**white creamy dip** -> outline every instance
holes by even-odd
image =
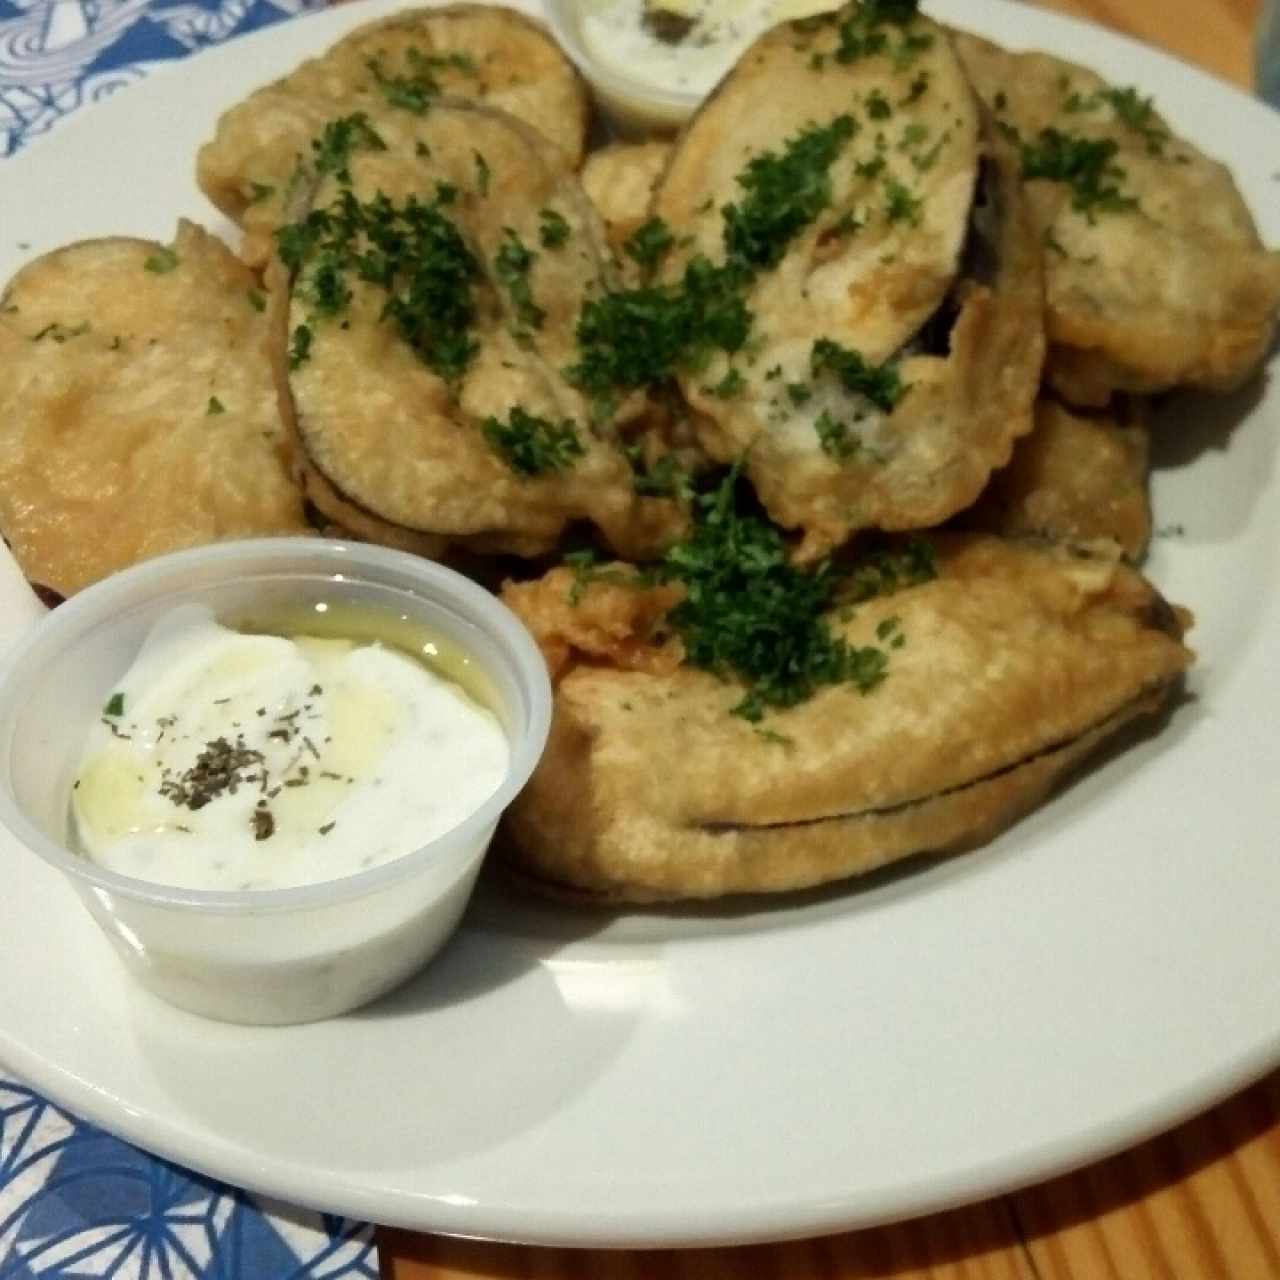
[[[798,19],[831,7],[821,0],[673,0],[671,4],[641,0],[586,0],[579,25],[583,43],[594,58],[612,73],[665,90],[702,95],[711,90],[758,35],[781,21]],[[677,14],[691,22],[688,32],[678,41],[660,40],[645,20],[647,9],[657,7]]]
[[[456,685],[413,658],[379,644],[340,639],[243,634],[217,624],[205,610],[183,608],[158,624],[135,662],[107,697],[101,719],[91,729],[71,798],[78,845],[94,862],[126,875],[178,887],[229,890],[280,888],[341,878],[405,855],[458,825],[498,788],[507,771],[510,747],[496,717]]]

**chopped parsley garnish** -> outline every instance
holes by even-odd
[[[551,471],[566,471],[585,451],[571,420],[565,420],[557,424],[528,412],[517,404],[511,411],[506,425],[494,416],[487,417],[482,427],[485,438],[494,450],[500,454],[512,469],[526,476],[535,476]]]
[[[215,396],[210,396],[206,410],[206,416],[225,414],[225,407],[219,399]]]
[[[559,212],[550,208],[544,208],[539,212],[540,224],[539,238],[542,246],[549,249],[558,249],[566,243],[570,235],[570,224]]]
[[[1112,163],[1120,147],[1113,139],[1087,139],[1078,135],[1068,134],[1051,127],[1041,130],[1035,142],[1020,142],[1022,175],[1026,179],[1046,179],[1067,184],[1073,192],[1073,209],[1086,215],[1092,223],[1097,212],[1116,212],[1136,208],[1137,200],[1123,194],[1118,184],[1125,176],[1124,171]]]
[[[246,295],[249,302],[255,311],[260,312],[264,312],[266,307],[266,297],[260,290],[254,289],[249,289]]]
[[[491,170],[483,154],[476,149],[473,154],[476,176],[477,190],[482,197],[488,197],[491,181]]]
[[[1119,88],[1105,88],[1087,96],[1072,91],[1063,101],[1063,110],[1068,114],[1091,112],[1103,105],[1110,106],[1116,119],[1143,137],[1150,155],[1161,155],[1170,135],[1156,119],[1152,97],[1142,97],[1134,86]]]
[[[869,116],[873,120],[880,121],[891,117],[893,110],[891,105],[880,89],[876,88],[868,95],[865,106]]]
[[[1148,152],[1154,155],[1160,154],[1170,135],[1156,119],[1152,97],[1142,97],[1133,86],[1121,88],[1109,88],[1100,92],[1099,96],[1110,105],[1117,119],[1142,136],[1146,144]]]
[[[921,71],[910,83],[907,94],[899,101],[899,106],[904,106],[912,104],[919,100],[927,91],[930,81],[930,77],[928,71]]]
[[[310,304],[309,322],[343,315],[349,304],[352,276],[388,294],[380,318],[393,323],[404,340],[427,366],[451,383],[461,377],[477,348],[470,331],[476,314],[471,289],[480,276],[479,266],[453,223],[439,208],[448,192],[438,191],[436,200],[428,204],[411,195],[399,206],[382,193],[362,204],[346,189],[329,208],[312,210],[303,221],[280,229],[275,235],[283,264],[300,275],[296,293]],[[295,369],[310,355],[311,331],[305,324],[295,330],[290,365]]]
[[[792,404],[798,406],[808,402],[813,396],[812,388],[805,383],[787,383],[786,392]]]
[[[886,161],[883,155],[878,154],[867,161],[859,162],[855,165],[855,174],[862,178],[872,180],[878,177],[886,167]]]
[[[842,114],[824,126],[812,126],[788,140],[781,155],[767,151],[753,157],[737,180],[745,195],[740,203],[724,207],[724,241],[730,260],[739,262],[753,270],[771,267],[778,262],[791,240],[806,228],[831,201],[830,167],[857,130],[852,116]]]
[[[747,685],[745,693],[732,712],[757,723],[768,709],[790,707],[808,699],[823,686],[849,682],[867,694],[885,678],[889,656],[873,646],[857,647],[832,633],[825,614],[835,601],[841,577],[828,560],[806,570],[792,565],[783,532],[749,506],[749,498],[740,490],[737,466],[717,488],[696,498],[693,533],[670,548],[656,574],[663,580],[684,584],[687,597],[667,615],[667,624],[681,637],[689,664]]]
[[[527,248],[513,229],[504,228],[505,238],[494,257],[494,270],[497,277],[506,289],[521,325],[534,329],[540,329],[547,313],[534,300],[529,279],[529,272],[537,256],[536,252]]]
[[[855,12],[838,26],[839,44],[835,52],[836,61],[846,64],[871,56],[887,52],[889,48],[889,34],[884,28],[888,26],[904,27],[916,17],[918,5],[916,0],[864,0]],[[926,36],[913,39],[927,39],[930,45],[933,38]],[[914,58],[914,48],[907,52]]]
[[[653,272],[675,244],[673,236],[664,220],[658,217],[651,217],[631,234],[624,243],[624,252],[647,272]]]
[[[914,122],[905,127],[899,140],[898,150],[905,151],[917,147],[927,140],[929,136],[929,128],[922,123]]]
[[[936,557],[932,543],[919,539],[912,539],[900,550],[885,550],[864,554],[841,582],[838,597],[840,604],[853,605],[934,579],[937,575]]]
[[[349,168],[350,157],[356,150],[381,151],[386,150],[386,144],[369,123],[367,116],[361,112],[332,121],[326,124],[320,136],[310,143],[316,175],[332,174],[342,185],[350,185],[351,179]]]
[[[103,708],[103,716],[120,718],[124,713],[125,703],[125,696],[123,692],[116,692],[109,699]]]
[[[145,259],[143,265],[146,271],[156,274],[166,274],[173,271],[179,264],[179,257],[173,249],[165,247],[150,255]]]
[[[721,399],[732,398],[740,394],[746,385],[746,380],[738,369],[731,367],[721,380],[710,388],[711,394]]]
[[[886,218],[891,223],[905,221],[912,226],[919,225],[922,206],[922,201],[897,179],[890,177],[885,182],[886,200]]]
[[[752,319],[741,297],[742,271],[714,265],[701,255],[690,261],[678,286],[650,286],[607,294],[585,304],[576,327],[580,361],[565,372],[570,381],[604,404],[616,389],[628,390],[661,381],[680,368],[697,369],[714,350],[732,353],[744,346]]]
[[[415,73],[403,76],[385,74],[378,59],[372,59],[365,64],[389,105],[421,116],[426,114],[433,100],[440,92],[439,85],[429,73],[422,75]]]
[[[310,327],[306,325],[299,325],[293,330],[289,352],[289,366],[292,371],[301,367],[310,357],[313,333]]]
[[[848,424],[834,417],[830,412],[823,410],[815,422],[815,428],[822,450],[837,461],[844,461],[856,454],[861,448],[859,441],[852,435]]]
[[[867,362],[859,352],[844,347],[830,339],[822,338],[814,342],[811,352],[811,370],[815,376],[823,372],[832,373],[847,391],[866,397],[871,403],[886,413],[891,412],[907,389],[902,383],[897,368],[889,364],[877,366]]]
[[[671,497],[689,499],[692,495],[692,483],[688,473],[674,454],[663,454],[651,464],[646,464],[641,445],[623,446],[633,473],[633,490],[637,496]]]

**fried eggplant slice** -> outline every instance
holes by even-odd
[[[65,597],[130,564],[162,553],[228,538],[308,532],[301,494],[290,476],[267,350],[266,302],[253,275],[216,237],[183,221],[171,246],[129,238],[88,241],[54,251],[22,268],[0,298],[0,528],[26,578]]]
[[[562,374],[576,353],[574,329],[581,298],[605,289],[612,267],[595,212],[560,155],[541,135],[504,112],[444,98],[405,135],[402,119],[391,131],[386,114],[356,117],[342,165],[322,179],[304,216],[282,234],[282,265],[294,273],[278,290],[289,297],[289,314],[276,335],[284,411],[307,462],[308,496],[332,519],[384,541],[448,540],[483,550],[535,556],[549,550],[572,521],[590,520],[622,555],[649,555],[678,528],[679,511],[670,500],[636,495],[631,467],[616,436],[597,425],[583,396]],[[541,239],[549,212],[564,231],[548,246]]]
[[[609,245],[625,266],[638,269],[638,265],[626,250],[628,240],[647,221],[655,183],[668,164],[672,151],[672,143],[663,139],[643,142],[611,144],[591,153],[582,167],[581,180],[584,189],[602,217]]]
[[[777,28],[755,43],[688,127],[655,194],[654,213],[668,225],[676,244],[661,268],[665,282],[687,279],[692,263],[715,263],[719,283],[739,287],[750,326],[744,340],[680,375],[691,405],[712,424],[702,443],[720,461],[746,455],[748,473],[772,518],[804,532],[801,557],[815,559],[863,528],[898,530],[933,526],[974,501],[993,469],[1007,462],[1014,439],[1030,430],[1042,359],[1040,251],[1024,212],[1013,156],[998,137],[984,130],[977,102],[944,31],[926,18],[888,19],[885,7],[868,5]]]
[[[1088,414],[1074,411],[1047,396],[1036,405],[1036,428],[1016,445],[1010,465],[995,473],[977,505],[956,519],[960,526],[1010,536],[1035,536],[1075,545],[1108,540],[1119,546],[1128,561],[1141,562],[1151,536],[1152,518],[1149,490],[1149,410],[1144,400],[1120,397],[1109,411]]]
[[[264,266],[271,253],[271,233],[286,220],[293,177],[300,161],[314,163],[310,143],[332,119],[387,103],[409,116],[424,114],[441,94],[486,102],[523,120],[556,145],[573,168],[582,162],[590,104],[580,75],[552,38],[529,18],[505,8],[464,4],[407,11],[356,29],[320,57],[308,61],[282,79],[260,89],[221,116],[213,138],[201,148],[197,160],[197,181],[207,197],[246,231],[242,255],[254,267]]]
[[[562,669],[547,753],[509,814],[508,829],[516,865],[535,879],[584,891],[603,900],[635,902],[794,890],[866,872],[915,853],[966,850],[992,837],[1044,798],[1062,775],[1127,723],[1157,710],[1193,657],[1180,641],[1187,616],[1169,606],[1142,577],[1122,563],[976,535],[939,535],[937,578],[861,604],[848,621],[832,620],[852,643],[876,646],[888,632],[903,637],[884,679],[865,695],[849,684],[827,686],[801,705],[771,715],[758,727],[730,713],[742,690],[701,671],[624,669],[585,646]],[[544,634],[554,614],[509,591],[507,599]]]
[[[1185,385],[1211,391],[1229,391],[1254,373],[1272,341],[1280,302],[1280,253],[1265,251],[1247,207],[1228,170],[1176,136],[1138,90],[1111,86],[1094,72],[1043,53],[1012,53],[978,37],[956,32],[956,46],[978,92],[1019,148],[1029,204],[1046,249],[1047,332],[1051,343],[1046,376],[1057,392],[1073,404],[1100,407],[1117,391],[1150,394]]]

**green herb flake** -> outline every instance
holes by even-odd
[[[275,186],[251,180],[250,184],[251,194],[249,202],[252,206],[263,203],[272,197],[276,190]]]
[[[809,385],[802,383],[787,383],[786,392],[792,404],[798,407],[812,399],[813,391]]]
[[[483,197],[487,197],[490,191],[491,179],[491,170],[484,155],[479,150],[474,150],[473,155],[476,174],[476,182],[478,193]]]
[[[1021,142],[1021,168],[1024,179],[1044,179],[1061,182],[1069,186],[1073,194],[1073,208],[1094,223],[1097,212],[1118,212],[1136,208],[1137,199],[1123,194],[1118,184],[1125,178],[1125,172],[1113,163],[1120,146],[1112,139],[1088,139],[1051,128],[1041,130],[1035,142]]]
[[[385,151],[386,144],[369,123],[367,116],[361,112],[330,121],[319,136],[311,142],[313,165],[318,176],[333,175],[339,183],[350,186],[351,181],[349,164],[352,154],[358,151]]]
[[[915,76],[909,85],[907,94],[899,101],[899,106],[907,106],[913,104],[921,99],[927,91],[930,83],[930,74],[926,71],[922,71]]]
[[[123,716],[125,707],[125,696],[123,692],[114,692],[104,706],[102,714],[107,717],[118,718]]]
[[[892,411],[907,389],[902,383],[897,368],[889,364],[877,366],[868,363],[859,352],[844,347],[830,339],[822,338],[814,342],[811,352],[811,371],[816,376],[824,372],[832,374],[848,392],[863,396],[878,408],[887,413]]]
[[[246,296],[249,303],[254,310],[260,313],[265,311],[267,303],[266,298],[263,292],[257,289],[251,289],[247,291]]]
[[[858,129],[851,115],[840,115],[825,126],[812,126],[788,140],[781,155],[768,151],[754,157],[736,179],[744,194],[742,201],[724,207],[724,243],[731,262],[738,262],[753,270],[772,267],[780,260],[789,243],[831,203],[830,167]]]
[[[865,554],[842,582],[838,594],[839,603],[851,606],[931,581],[937,577],[936,556],[932,544],[922,539],[912,539],[900,550],[886,550]]]
[[[1170,136],[1156,118],[1152,97],[1141,97],[1136,88],[1130,86],[1122,88],[1111,88],[1101,91],[1100,96],[1111,108],[1116,118],[1143,138],[1148,152],[1153,155],[1161,155]]]
[[[551,471],[566,471],[585,451],[572,422],[568,419],[555,423],[528,412],[518,404],[511,411],[506,425],[494,416],[486,417],[482,428],[486,440],[512,469],[523,475],[532,477]]]
[[[165,247],[150,255],[145,259],[143,265],[145,270],[154,274],[167,274],[176,269],[179,264],[179,257],[173,249]]]
[[[918,122],[914,122],[905,127],[899,140],[897,148],[900,151],[906,151],[918,147],[928,139],[930,131],[928,127]]]
[[[221,401],[215,396],[210,396],[208,402],[206,410],[206,416],[219,415],[226,413],[225,407]]]
[[[919,225],[922,207],[922,201],[897,179],[890,177],[885,182],[886,200],[885,213],[890,224],[904,221],[913,227]]]
[[[304,324],[296,326],[293,330],[289,352],[289,366],[291,370],[297,370],[310,358],[313,335],[311,328]]]
[[[751,316],[740,296],[746,277],[741,268],[715,266],[701,255],[690,261],[680,282],[671,286],[652,286],[616,292],[586,302],[580,315],[576,332],[580,359],[564,373],[571,383],[595,397],[599,409],[606,410],[613,393],[661,382],[679,369],[697,370],[715,350],[731,354],[743,348],[750,331]]]
[[[561,248],[568,240],[571,232],[570,223],[557,211],[550,208],[543,208],[539,214],[540,224],[539,237],[542,247],[553,250]]]
[[[497,277],[506,289],[520,324],[533,329],[541,329],[546,313],[535,301],[529,279],[530,270],[538,254],[525,246],[515,231],[509,227],[504,229],[505,237],[494,258],[494,270]]]
[[[823,452],[837,461],[846,461],[859,452],[862,446],[851,432],[849,424],[834,417],[829,411],[823,410],[815,421],[815,429]]]
[[[653,273],[674,246],[674,237],[664,220],[658,217],[651,217],[633,232],[624,243],[624,252],[648,273]]]
[[[916,17],[918,0],[864,0],[851,16],[840,23],[838,28],[839,44],[835,52],[836,61],[846,64],[888,52],[889,48],[889,28],[906,26]]]
[[[890,118],[893,113],[893,108],[881,90],[877,88],[868,95],[865,106],[871,120],[880,121]]]
[[[887,675],[888,655],[872,647],[858,648],[832,633],[826,618],[841,579],[828,561],[804,570],[791,564],[788,544],[781,531],[753,508],[736,466],[716,488],[695,500],[693,531],[669,549],[657,571],[659,580],[683,583],[687,597],[667,615],[667,624],[681,637],[689,664],[746,685],[744,694],[731,711],[756,724],[768,710],[798,705],[826,685],[849,683],[869,694]]]
[[[642,445],[624,446],[624,452],[631,466],[633,475],[633,491],[638,496],[669,497],[688,501],[692,496],[692,481],[676,454],[663,454],[651,463],[646,463]]]
[[[738,396],[747,385],[746,380],[739,370],[731,367],[721,380],[708,389],[711,394],[720,399],[729,399]]]

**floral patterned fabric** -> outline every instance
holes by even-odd
[[[105,1277],[136,1280],[376,1280],[379,1269],[371,1225],[294,1209],[260,1198],[153,1157],[74,1118],[27,1087],[0,1076],[0,1280]]]

